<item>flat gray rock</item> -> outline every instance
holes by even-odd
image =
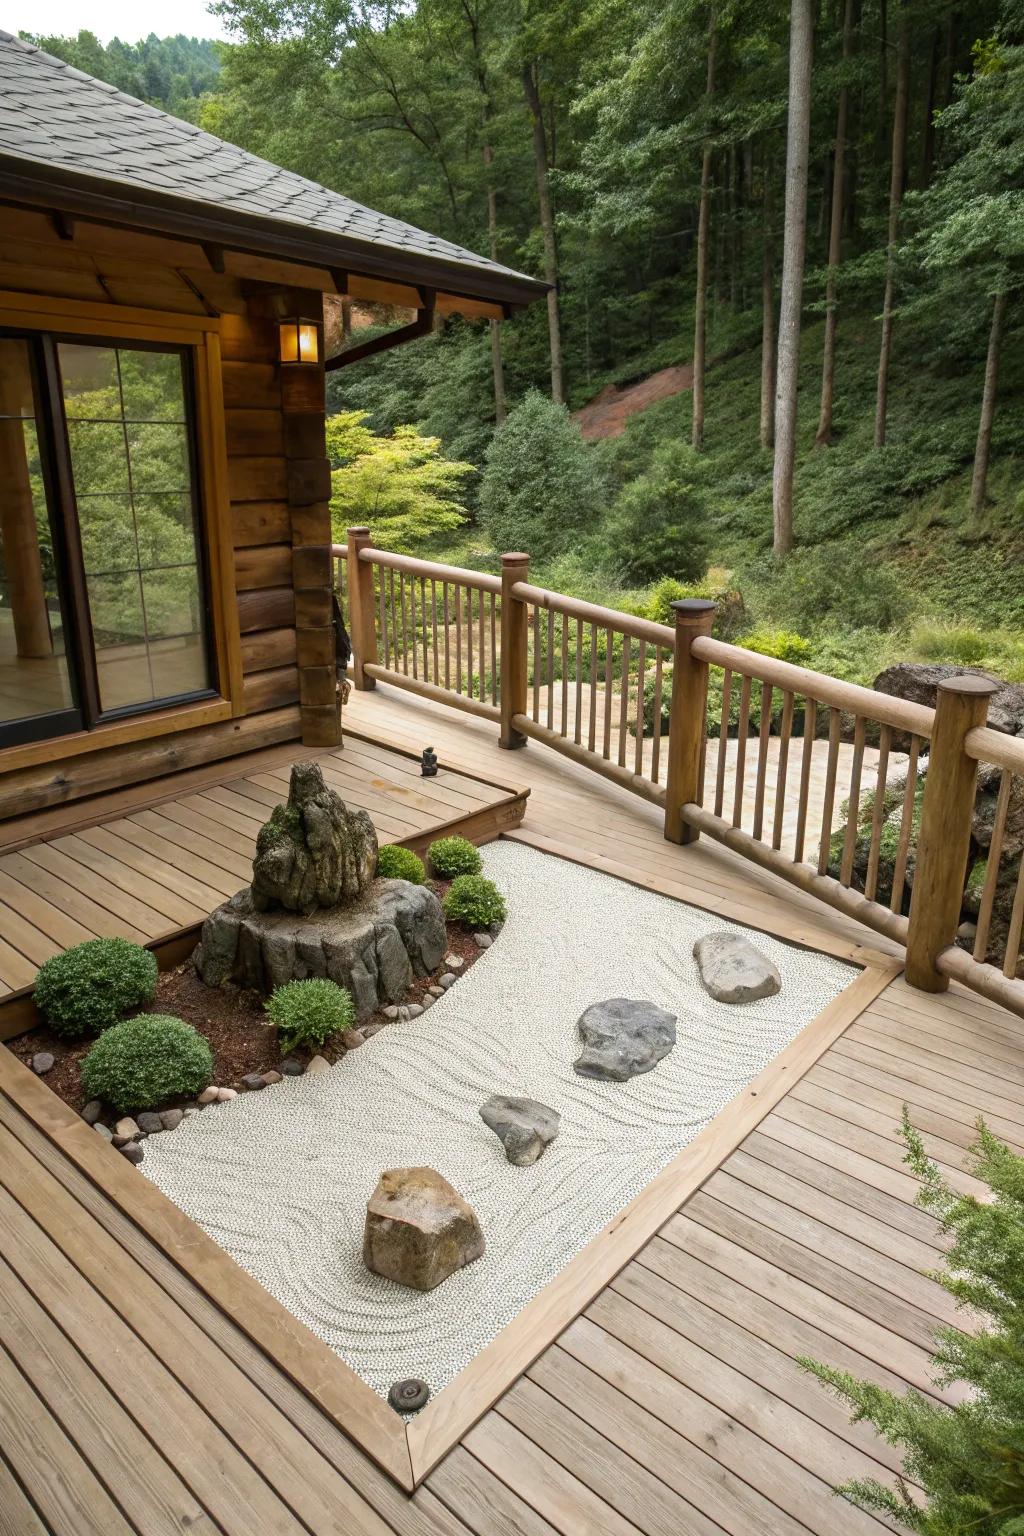
[[[530,1098],[499,1095],[492,1095],[481,1107],[479,1112],[486,1125],[496,1134],[503,1144],[507,1160],[517,1166],[524,1167],[534,1164],[558,1133],[560,1122],[560,1114],[545,1104]]]
[[[617,998],[592,1004],[579,1019],[578,1027],[585,1046],[573,1069],[582,1076],[613,1081],[625,1081],[634,1076],[648,1072],[673,1049],[676,1039],[676,1017],[651,1002]]]
[[[776,966],[748,940],[740,935],[722,932],[706,935],[696,941],[693,951],[702,983],[708,993],[718,1001],[732,1004],[753,1002],[777,994],[782,986],[781,976]]]

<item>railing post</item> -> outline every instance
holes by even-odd
[[[353,651],[354,683],[357,690],[369,690],[375,688],[375,680],[364,672],[365,664],[378,661],[373,566],[368,562],[360,559],[360,550],[372,546],[372,539],[368,527],[360,526],[347,529],[347,548],[349,628]]]
[[[529,581],[529,556],[520,552],[502,554],[500,645],[500,746],[507,749],[516,749],[525,746],[527,738],[512,726],[513,716],[527,712],[528,674],[528,619],[526,603],[513,595],[512,588],[516,583]]]
[[[714,601],[684,598],[670,604],[675,614],[675,638],[667,763],[664,837],[675,843],[689,844],[698,840],[698,831],[684,822],[682,806],[699,800],[702,783],[706,733],[708,666],[692,653],[692,642],[696,637],[711,634],[716,608]],[[642,678],[638,703],[638,729],[642,729]]]
[[[906,979],[912,986],[931,992],[946,991],[949,980],[936,969],[937,956],[954,942],[961,910],[975,798],[978,762],[967,754],[964,743],[967,732],[986,723],[990,697],[998,686],[991,679],[968,675],[939,682],[921,815],[907,939]]]

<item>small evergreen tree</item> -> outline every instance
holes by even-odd
[[[667,441],[656,449],[648,472],[627,483],[618,494],[603,530],[607,566],[629,579],[643,584],[667,575],[689,582],[704,574],[708,557],[707,517],[704,494],[700,482],[701,468],[698,455],[692,448],[677,441]]]
[[[1024,1531],[1024,1158],[1015,1154],[979,1123],[973,1171],[993,1192],[990,1204],[952,1190],[929,1159],[904,1107],[902,1130],[908,1149],[905,1161],[924,1183],[917,1202],[939,1219],[943,1232],[953,1237],[939,1281],[957,1301],[988,1322],[986,1329],[968,1334],[950,1326],[936,1331],[935,1378],[939,1386],[962,1381],[973,1389],[970,1399],[947,1408],[912,1390],[901,1396],[822,1364],[805,1359],[800,1362],[852,1408],[854,1421],[869,1420],[888,1442],[903,1449],[905,1475],[925,1490],[929,1503],[920,1505],[902,1480],[894,1490],[874,1480],[855,1480],[838,1491],[867,1509],[892,1517],[909,1530],[928,1536],[1021,1536]]]
[[[569,549],[582,531],[592,529],[603,511],[604,489],[598,463],[563,406],[558,406],[537,391],[530,391],[512,412],[487,449],[479,501],[480,517],[496,549],[503,551],[522,550],[534,557],[550,556]]]
[[[379,547],[410,554],[435,535],[455,531],[466,519],[461,499],[465,478],[474,472],[472,464],[442,458],[439,438],[423,436],[414,425],[398,426],[390,436],[378,436],[366,424],[368,412],[351,410],[327,418],[326,429],[328,455],[333,465],[331,509],[334,535],[342,539],[349,524],[367,524]]]

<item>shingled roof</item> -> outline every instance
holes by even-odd
[[[0,29],[0,191],[15,199],[27,189],[61,191],[58,205],[84,216],[90,213],[301,260],[410,281],[512,304],[527,302],[546,291],[546,285],[401,221],[377,212],[217,138],[80,71]]]

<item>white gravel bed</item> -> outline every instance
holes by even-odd
[[[484,867],[508,900],[509,917],[498,940],[423,1017],[388,1027],[330,1070],[211,1106],[173,1131],[147,1139],[141,1171],[205,1229],[232,1257],[382,1395],[397,1378],[423,1377],[435,1393],[447,1384],[598,1231],[857,975],[856,968],[723,921],[719,917],[511,842],[483,849]],[[427,1294],[412,1291],[365,1271],[360,1254],[366,1202],[383,1169],[419,1165],[434,1166],[474,1206],[486,1236],[486,1255]],[[678,1044],[651,1072],[622,1084],[584,1079],[571,1069],[580,1049],[576,1020],[590,1003],[617,996],[650,1000],[678,1015]],[[781,994],[746,1006],[718,1004],[703,991],[691,951],[700,935],[725,929],[748,935],[775,962],[784,980]],[[561,1132],[536,1165],[514,1168],[477,1111],[491,1093],[530,1095],[561,1112]]]

